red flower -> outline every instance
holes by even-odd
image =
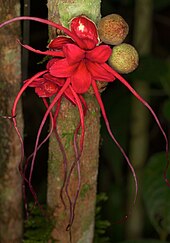
[[[74,35],[76,40],[81,38],[81,43],[73,41],[70,37],[59,36],[52,41],[48,46],[50,50],[42,52],[43,51],[36,50],[31,47],[27,45],[22,45],[26,48],[39,54],[43,54],[48,55],[55,57],[63,57],[63,58],[55,60],[49,69],[49,73],[53,76],[57,78],[70,78],[70,83],[76,93],[83,93],[87,92],[93,80],[108,82],[115,80],[115,77],[113,73],[107,71],[104,65],[109,58],[112,52],[111,48],[107,45],[99,45],[99,39],[97,29],[94,23],[86,17],[82,16],[71,19],[71,31]]]
[[[58,85],[57,85],[53,82],[51,80],[49,81],[45,78],[45,74],[42,78],[38,78],[33,81],[29,86],[35,88],[35,92],[38,96],[42,98],[46,98],[50,97],[58,92]]]
[[[79,16],[74,18],[73,18],[70,25],[71,32],[74,34],[83,41],[84,50],[85,49],[91,49],[95,48],[95,46],[99,43],[99,39],[98,32],[96,26],[93,21],[92,21],[88,18],[84,16]]]
[[[50,74],[58,78],[70,78],[71,84],[73,88],[76,93],[83,93],[87,92],[92,82],[92,79],[107,82],[112,81],[115,79],[114,75],[106,70],[103,65],[108,59],[111,54],[111,50],[109,46],[104,45],[98,46],[91,50],[84,50],[79,47],[75,44],[65,44],[63,47],[63,51],[65,58],[61,59],[57,59],[49,69]]]
[[[25,48],[38,54],[47,55],[53,57],[47,64],[46,70],[35,75],[26,81],[16,97],[12,110],[12,117],[14,126],[19,136],[23,149],[22,160],[24,156],[24,149],[22,139],[17,127],[16,117],[16,107],[21,96],[28,86],[30,87],[34,87],[38,96],[42,98],[47,109],[39,128],[36,140],[34,152],[31,156],[32,159],[29,177],[27,180],[24,169],[22,175],[24,179],[29,185],[35,200],[36,196],[31,184],[32,174],[36,154],[38,150],[44,142],[51,134],[54,129],[59,144],[61,144],[56,131],[56,121],[60,107],[61,98],[64,96],[77,106],[80,116],[80,121],[75,132],[74,139],[74,147],[76,160],[73,164],[69,172],[65,171],[65,177],[62,191],[65,188],[70,204],[70,213],[69,226],[73,224],[75,204],[80,190],[80,166],[79,161],[82,154],[85,130],[84,118],[86,114],[87,108],[85,101],[81,95],[87,92],[91,85],[101,109],[102,114],[106,124],[107,129],[111,137],[118,147],[125,158],[130,168],[134,178],[136,190],[134,201],[135,203],[138,188],[136,176],[133,168],[126,154],[115,138],[111,130],[110,126],[101,97],[96,84],[96,80],[103,82],[112,82],[116,78],[128,88],[133,95],[149,109],[160,129],[164,137],[166,144],[166,152],[168,155],[168,139],[156,115],[150,106],[133,88],[126,80],[106,63],[112,52],[110,47],[101,43],[99,39],[98,32],[95,24],[88,18],[84,16],[79,16],[72,19],[70,23],[70,30],[62,26],[51,21],[33,17],[23,17],[18,17],[0,24],[0,28],[17,20],[31,20],[47,24],[64,32],[67,36],[60,36],[51,41],[48,46],[49,50],[43,51],[37,50],[27,45],[21,45]],[[68,185],[70,181],[71,174],[75,166],[77,166],[79,185],[73,202],[68,192]],[[50,116],[51,122],[51,130],[47,137],[40,144],[39,141],[40,135],[48,116]],[[77,135],[80,128],[81,128],[81,134],[79,148],[77,144]],[[51,97],[52,97],[50,105],[45,99]],[[64,157],[66,157],[63,150],[62,146],[60,147]],[[168,185],[169,183],[165,174],[165,179]],[[53,108],[57,109],[53,112]]]

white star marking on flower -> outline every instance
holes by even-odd
[[[79,25],[78,29],[80,29],[78,30],[83,32],[85,27],[80,21]]]

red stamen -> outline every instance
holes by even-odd
[[[166,167],[164,173],[164,179],[167,185],[170,187],[170,183],[167,177],[167,171],[169,167],[170,162],[169,159],[169,146],[168,139],[164,130],[157,116],[149,104],[140,96],[126,80],[119,74],[109,66],[106,64],[105,63],[105,68],[110,72],[112,72],[117,79],[124,84],[137,99],[146,107],[147,107],[150,112],[154,118],[165,140],[165,144],[166,158],[167,162]]]
[[[57,106],[54,116],[54,132],[57,140],[63,157],[64,173],[63,183],[60,191],[60,197],[65,209],[66,209],[66,204],[63,196],[63,192],[66,184],[67,174],[67,170],[68,162],[65,150],[59,135],[57,131],[57,118],[60,110],[61,100],[62,99],[60,99],[57,104]]]
[[[72,163],[67,179],[66,184],[66,194],[69,200],[70,208],[70,212],[69,223],[66,229],[67,231],[71,231],[71,227],[73,223],[74,220],[76,203],[80,192],[81,184],[80,162],[81,155],[82,155],[84,140],[85,129],[84,124],[84,112],[82,106],[81,101],[79,97],[76,93],[72,88],[70,85],[70,88],[75,99],[77,107],[78,107],[80,116],[80,122],[77,127],[74,136],[74,148],[76,160]],[[68,188],[72,173],[76,165],[77,165],[78,183],[77,188],[74,199],[72,200],[69,194],[68,189]],[[80,151],[79,152],[77,141],[77,137],[80,126],[81,128],[80,149]],[[86,103],[83,102],[85,106]],[[86,109],[85,110],[86,112]]]
[[[24,84],[18,93],[14,101],[14,103],[12,109],[12,114],[14,125],[15,127],[16,125],[16,118],[15,120],[16,112],[16,108],[20,98],[21,98],[21,97],[23,93],[26,89],[35,79],[39,78],[39,77],[49,71],[47,70],[39,72],[36,74],[25,83]]]
[[[28,216],[27,201],[26,197],[25,188],[25,182],[28,183],[29,187],[30,190],[34,198],[35,202],[39,205],[38,199],[35,191],[33,187],[32,188],[32,184],[31,187],[29,181],[26,177],[26,171],[30,160],[33,156],[33,152],[27,159],[24,166],[24,170],[21,172],[23,180],[22,184],[24,200],[24,204],[26,213],[27,213],[27,218]],[[40,143],[37,149],[37,151],[41,148],[44,143],[48,140],[52,133],[54,125],[53,124],[53,120],[52,113],[50,113],[51,125],[50,131],[49,132],[45,139]],[[43,101],[46,107],[48,106],[48,104],[45,98],[43,98]]]
[[[84,123],[84,112],[82,106],[81,101],[79,97],[76,92],[75,92],[71,86],[70,84],[70,88],[75,99],[77,106],[79,110],[80,118],[81,127],[82,129],[81,134],[80,145],[80,149],[82,153],[84,141],[85,128]]]
[[[70,83],[70,79],[68,78],[63,86],[58,92],[52,102],[49,106],[43,118],[38,131],[36,141],[32,159],[30,172],[29,181],[31,182],[33,170],[36,154],[39,141],[40,135],[48,116],[50,113],[52,109],[58,101],[61,98],[65,91],[68,87]]]
[[[22,171],[22,164],[24,160],[25,153],[24,152],[24,145],[23,141],[22,136],[17,126],[16,113],[16,111],[17,105],[23,93],[26,89],[34,80],[42,75],[48,71],[43,71],[41,72],[40,72],[33,76],[28,82],[23,85],[16,97],[14,101],[14,103],[12,109],[12,118],[14,126],[15,129],[20,141],[21,147],[21,157],[19,165],[19,169],[20,173],[24,180],[26,180],[25,175]]]
[[[83,41],[74,34],[68,29],[52,21],[43,19],[42,18],[26,16],[20,16],[22,17],[17,17],[6,21],[0,24],[0,28],[11,23],[16,22],[14,21],[25,20],[30,20],[38,22],[49,25],[58,29],[62,31],[69,36],[82,48],[84,47],[84,45]]]
[[[42,51],[35,49],[28,45],[23,44],[19,41],[21,40],[17,40],[17,41],[21,46],[30,51],[34,52],[38,54],[41,54],[49,56],[58,57],[64,57],[64,55],[63,51],[59,50],[52,51],[50,50]]]
[[[135,185],[135,190],[134,203],[135,205],[138,190],[138,186],[137,177],[133,167],[128,157],[123,149],[114,136],[111,130],[105,110],[102,100],[95,81],[93,79],[92,82],[92,86],[94,90],[96,98],[100,106],[103,117],[108,131],[111,138],[112,138],[116,145],[119,149],[123,155],[126,160],[131,171],[134,179]]]

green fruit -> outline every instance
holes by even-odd
[[[101,18],[100,22],[99,20],[98,28],[99,36],[102,42],[103,42],[110,45],[117,45],[123,42],[127,35],[129,31],[129,28],[127,23],[126,22],[120,15],[116,14],[111,14]]]
[[[111,67],[115,70],[120,73],[124,73],[125,74],[129,73],[133,71],[137,68],[139,60],[139,56],[137,51],[136,50],[133,46],[129,44],[124,43],[113,47],[111,56],[110,57],[108,61]]]

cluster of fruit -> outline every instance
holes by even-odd
[[[113,50],[112,48],[112,53],[108,61],[111,67],[120,73],[125,74],[129,73],[133,71],[137,68],[139,60],[138,52],[136,50],[132,45],[124,43],[122,43],[126,37],[129,31],[129,27],[125,20],[119,15],[117,14],[111,14],[104,17],[99,21],[98,28],[99,38],[100,36],[101,41],[105,43],[110,45],[114,45]]]

